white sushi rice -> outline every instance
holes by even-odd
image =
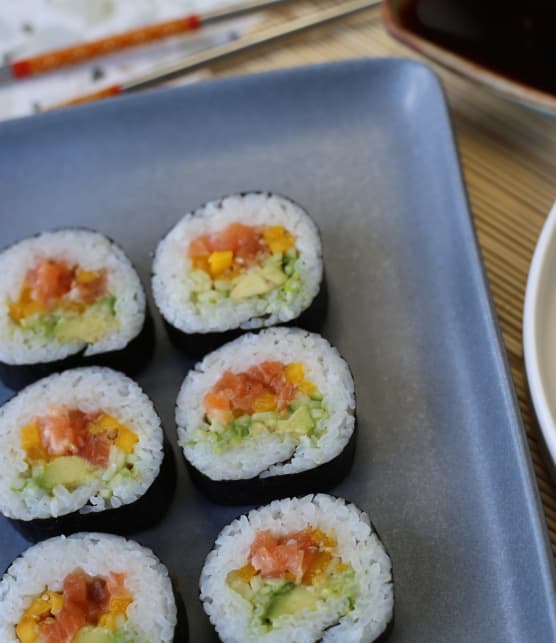
[[[126,574],[125,585],[134,599],[127,609],[127,622],[144,640],[159,643],[170,643],[173,639],[177,618],[177,613],[170,579],[166,568],[150,550],[132,541],[113,535],[90,533],[82,533],[67,537],[61,536],[47,540],[30,548],[14,561],[0,582],[0,642],[5,643],[20,643],[14,631],[16,625],[31,602],[42,594],[47,586],[51,591],[62,591],[64,577],[78,568],[92,576],[107,576],[110,572]]]
[[[158,475],[163,457],[163,436],[160,420],[151,401],[135,382],[121,373],[102,367],[77,368],[47,377],[27,387],[0,408],[0,511],[9,518],[28,520],[55,517],[79,510],[83,513],[114,508],[134,502],[144,494]],[[52,495],[42,488],[32,486],[16,491],[20,477],[28,468],[21,442],[21,429],[36,417],[45,415],[49,406],[61,404],[87,412],[102,411],[114,417],[122,424],[134,431],[139,439],[134,447],[133,460],[137,478],[118,476],[114,459],[110,458],[109,466],[99,478],[81,485],[72,491],[61,485],[54,487]],[[105,498],[100,494],[109,489],[112,493],[111,497]]]
[[[316,225],[301,207],[286,198],[268,193],[249,193],[230,196],[221,200],[210,202],[193,212],[186,214],[159,243],[154,259],[152,284],[155,301],[163,316],[175,327],[186,333],[219,332],[236,328],[253,329],[285,322],[295,319],[309,306],[319,291],[322,278],[322,248]],[[296,247],[300,255],[295,267],[301,278],[302,286],[298,294],[287,304],[278,297],[278,288],[264,295],[237,301],[227,298],[215,304],[207,304],[201,307],[192,304],[191,295],[196,288],[189,276],[193,264],[187,253],[190,242],[201,235],[215,233],[236,222],[252,226],[284,226],[296,239]]]
[[[81,229],[63,229],[56,231],[43,233],[16,243],[0,253],[0,273],[2,277],[0,284],[0,361],[10,364],[33,364],[61,359],[85,349],[84,355],[89,356],[124,348],[141,330],[145,317],[146,299],[139,277],[124,252],[115,244],[99,233]],[[108,292],[116,296],[115,310],[118,328],[107,332],[101,339],[88,345],[84,342],[60,342],[54,339],[47,339],[41,334],[25,331],[9,317],[9,303],[18,300],[27,271],[35,266],[40,259],[66,260],[70,265],[78,265],[85,271],[106,270],[108,279]]]
[[[345,500],[322,494],[279,500],[240,517],[224,528],[217,538],[214,548],[208,556],[201,574],[200,589],[203,606],[223,643],[313,643],[320,640],[324,643],[371,643],[382,633],[392,618],[394,602],[391,562],[382,544],[373,530],[367,515]],[[248,562],[249,550],[257,532],[268,529],[275,537],[311,527],[320,529],[337,540],[337,554],[354,569],[358,588],[354,609],[339,619],[331,602],[319,601],[315,610],[303,610],[292,616],[282,617],[280,626],[266,632],[250,627],[251,605],[226,583],[227,573],[242,567]]]
[[[295,328],[272,328],[253,334],[247,334],[209,354],[188,373],[178,395],[176,413],[179,442],[187,459],[201,472],[213,480],[232,480],[256,477],[269,477],[302,472],[327,462],[339,455],[348,443],[354,430],[355,397],[353,380],[348,366],[335,348],[319,335]],[[308,435],[300,436],[299,442],[287,434],[265,432],[246,438],[239,444],[231,445],[221,452],[215,453],[212,443],[201,441],[191,444],[194,432],[201,424],[204,414],[203,398],[214,386],[226,370],[239,374],[264,361],[279,361],[285,364],[296,362],[303,362],[306,379],[314,383],[323,397],[329,416],[326,426],[327,430],[315,444]]]

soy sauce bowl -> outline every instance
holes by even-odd
[[[553,465],[552,474],[556,474],[556,202],[544,225],[535,250],[528,277],[524,307],[523,336],[525,364],[530,396],[542,435]]]
[[[493,67],[480,63],[476,60],[444,45],[439,44],[424,36],[408,24],[404,18],[410,0],[383,0],[383,20],[390,34],[420,54],[466,78],[481,84],[510,99],[524,105],[556,116],[556,95],[502,73]],[[517,41],[515,45],[517,52],[522,47],[523,43]],[[463,6],[466,0],[461,0]],[[493,41],[492,46],[497,46]]]

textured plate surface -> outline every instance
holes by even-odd
[[[131,256],[146,283],[155,243],[181,214],[207,200],[236,190],[267,189],[287,194],[311,212],[322,230],[331,303],[324,335],[341,350],[353,369],[358,397],[359,434],[355,464],[350,476],[334,491],[368,510],[392,557],[396,583],[396,619],[391,642],[473,641],[542,643],[556,640],[556,602],[554,569],[524,436],[477,250],[443,97],[437,80],[426,67],[411,62],[391,60],[354,62],[227,80],[133,97],[5,124],[0,129],[1,232],[3,245],[42,229],[76,224],[93,227],[115,238]],[[202,563],[220,529],[243,509],[213,507],[193,489],[181,466],[178,493],[163,525],[135,537],[155,550],[179,580],[190,617],[192,642],[216,641],[197,599],[197,582]],[[175,447],[174,399],[189,365],[170,347],[157,318],[158,342],[154,361],[139,381],[153,399]],[[0,518],[0,562],[4,566],[26,546],[23,540]]]

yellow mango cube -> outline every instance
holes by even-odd
[[[112,416],[108,414],[103,414],[98,418],[89,424],[89,431],[94,434],[112,430],[117,429],[121,426],[119,422]]]
[[[36,421],[32,421],[31,423],[25,426],[21,430],[21,445],[24,450],[27,451],[41,445],[42,444],[40,434],[38,423]]]
[[[309,396],[310,396],[316,393],[318,389],[313,383],[305,379],[304,365],[300,362],[288,364],[285,369],[285,376],[286,380],[295,386],[304,393]]]
[[[288,382],[297,386],[304,380],[304,365],[300,362],[288,364],[285,368],[285,377]]]
[[[46,615],[50,613],[51,607],[50,601],[40,598],[32,601],[31,605],[27,609],[25,612],[25,616],[31,617],[35,617],[39,618]]]
[[[19,323],[21,320],[36,314],[40,314],[46,310],[44,305],[40,302],[32,298],[31,294],[31,289],[26,285],[22,290],[18,301],[9,303],[9,313],[12,320]]]
[[[19,639],[20,643],[34,643],[38,638],[39,634],[38,627],[33,617],[28,616],[24,616],[16,626],[16,634]]]
[[[277,400],[276,396],[270,393],[263,393],[254,400],[253,405],[253,410],[255,413],[264,412],[271,412],[277,410]]]
[[[90,283],[98,279],[99,275],[99,271],[90,271],[78,269],[76,273],[76,281],[81,284],[85,284]]]
[[[63,607],[64,601],[63,594],[57,592],[49,591],[47,593],[50,603],[50,610],[53,615],[55,615],[59,613]]]
[[[122,425],[120,425],[118,429],[118,433],[117,437],[115,441],[115,445],[126,453],[129,454],[133,453],[135,446],[139,439],[137,435],[130,429]]]
[[[265,229],[263,233],[263,238],[273,254],[276,253],[284,253],[295,246],[295,238],[282,226],[273,226]]]
[[[235,580],[239,580],[243,582],[249,583],[256,574],[256,570],[250,563],[238,569],[233,570],[227,575],[227,580],[233,583]]]
[[[39,427],[37,422],[33,421],[21,429],[21,445],[26,454],[28,459],[32,461],[48,460],[48,452],[41,442]]]
[[[110,601],[110,611],[116,614],[125,615],[128,607],[131,603],[133,599],[130,597],[125,597],[121,598],[112,598]]]
[[[230,251],[216,251],[211,253],[208,259],[210,270],[212,277],[216,277],[224,272],[232,265],[233,259],[233,251],[229,250]]]
[[[110,611],[103,614],[100,618],[98,622],[98,626],[108,629],[113,632],[116,630],[116,619],[118,615],[117,613]]]
[[[303,380],[299,385],[298,383],[298,388],[309,397],[316,393],[318,390],[315,384],[314,384],[308,380]]]

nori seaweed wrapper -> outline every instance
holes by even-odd
[[[97,512],[81,513],[77,511],[53,518],[31,520],[7,519],[27,540],[35,542],[62,534],[67,535],[84,531],[113,533],[125,536],[151,527],[160,521],[168,510],[174,495],[177,476],[175,458],[169,442],[165,439],[163,447],[164,455],[158,475],[144,494],[134,502],[119,507]]]
[[[233,329],[221,332],[197,333],[186,333],[176,328],[163,317],[168,335],[171,341],[178,349],[183,351],[191,359],[198,360],[210,352],[246,333],[255,333],[271,326],[258,329]],[[274,324],[278,325],[299,327],[312,332],[320,332],[325,320],[328,304],[328,290],[324,271],[319,291],[309,306],[297,317],[284,324]]]
[[[203,474],[184,457],[190,477],[197,488],[212,501],[218,504],[225,505],[263,504],[275,499],[327,491],[339,484],[348,473],[351,468],[354,459],[356,440],[356,426],[352,435],[342,451],[333,459],[308,470],[292,474],[279,475],[266,478],[255,477],[237,480],[220,480],[216,481]]]
[[[0,378],[7,387],[13,390],[18,391],[37,380],[57,372],[79,367],[92,366],[105,366],[125,373],[130,376],[136,375],[149,363],[153,355],[155,342],[154,323],[148,307],[141,331],[124,348],[87,357],[83,355],[85,348],[80,352],[59,360],[30,364],[7,364],[0,361]]]

